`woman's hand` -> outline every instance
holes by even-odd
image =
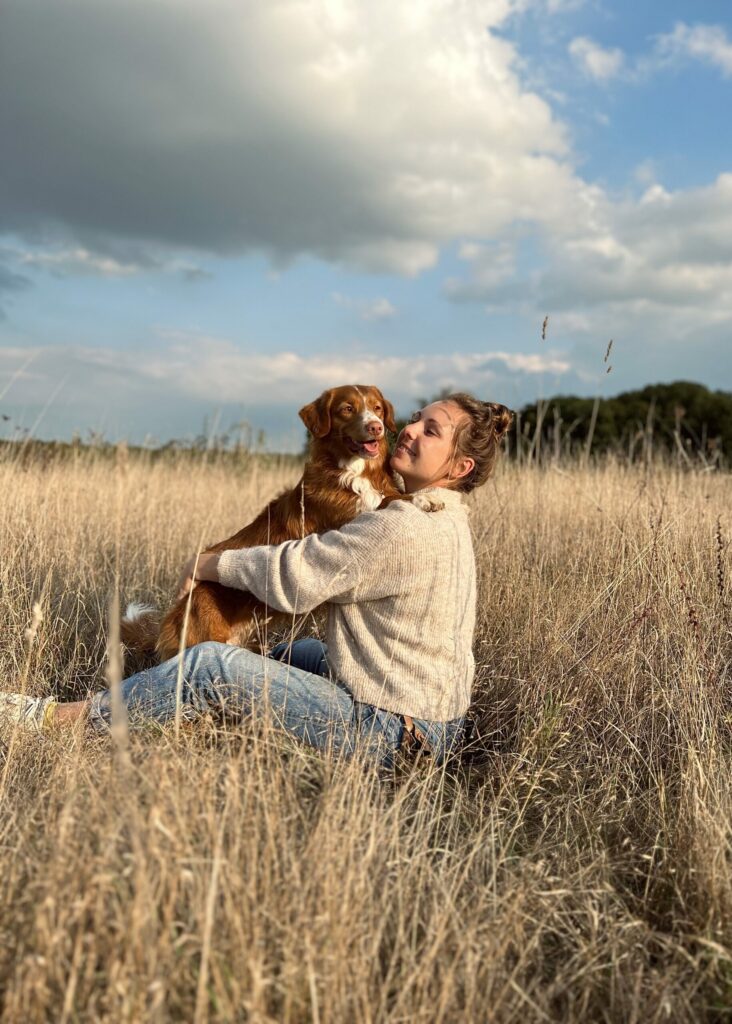
[[[186,562],[181,573],[177,589],[177,595],[176,599],[180,600],[186,596],[195,585],[195,581],[193,577],[196,560],[196,555]]]
[[[219,553],[202,553],[197,556],[193,556],[185,565],[182,571],[178,587],[177,599],[179,600],[187,596],[189,592],[193,589],[198,581],[205,581],[218,582],[218,567]]]

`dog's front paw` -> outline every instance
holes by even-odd
[[[436,512],[445,509],[445,502],[436,496],[432,495],[416,493],[412,496],[412,501],[415,506],[426,512]]]

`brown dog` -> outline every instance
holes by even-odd
[[[393,407],[375,386],[349,385],[326,390],[319,398],[302,408],[299,414],[311,434],[310,450],[301,481],[292,489],[278,496],[248,525],[228,539],[205,549],[210,552],[278,543],[342,526],[363,510],[372,510],[401,496],[388,469],[387,430],[396,431]],[[184,622],[186,626],[185,648],[209,639],[259,649],[259,635],[265,622],[281,626],[287,617],[272,611],[250,594],[210,582],[198,582],[189,598],[179,599],[161,621],[153,609],[129,610],[121,625],[121,637],[126,646],[135,653],[156,653],[163,661],[180,651]]]

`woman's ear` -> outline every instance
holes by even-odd
[[[308,430],[317,438],[325,437],[331,431],[331,415],[332,391],[327,390],[319,398],[305,406],[299,411],[299,415]]]
[[[468,475],[475,468],[475,461],[469,457],[463,457],[456,461],[451,468],[449,476],[453,479],[460,479]]]

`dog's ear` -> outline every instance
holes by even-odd
[[[316,438],[323,438],[331,431],[331,413],[332,391],[325,391],[319,398],[303,407],[299,412],[300,417],[307,428]]]
[[[397,425],[395,419],[395,414],[393,404],[385,399],[383,399],[384,411],[384,423],[387,430],[391,432],[397,432]]]

